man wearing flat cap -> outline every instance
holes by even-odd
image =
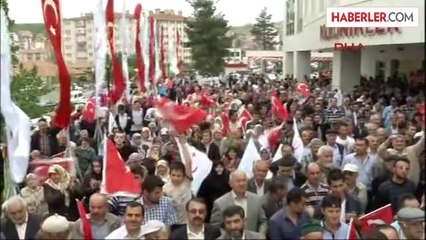
[[[311,222],[302,226],[301,232],[302,234],[301,240],[322,240],[323,238],[323,229],[321,225],[317,223]]]
[[[41,226],[40,235],[40,240],[62,239],[70,239],[70,224],[66,218],[57,214],[55,214],[45,219]]]
[[[399,232],[399,239],[405,239],[420,240],[424,239],[424,232],[425,212],[418,208],[414,208],[406,207],[399,210],[397,214],[397,218],[401,228]]]

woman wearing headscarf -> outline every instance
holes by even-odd
[[[169,165],[167,161],[165,160],[159,160],[157,163],[156,168],[155,175],[159,176],[166,184],[169,180]]]
[[[99,191],[102,180],[102,159],[95,159],[91,164],[84,176],[83,181],[81,186],[82,192],[84,199],[84,203],[87,208],[88,204],[91,195]]]
[[[75,198],[78,197],[78,186],[75,178],[72,179],[69,174],[64,168],[56,164],[49,167],[48,172],[48,178],[43,185],[43,190],[46,201],[48,206],[48,210],[49,214],[58,214],[67,217],[68,220],[72,221],[78,219],[78,211],[76,214],[76,203]]]
[[[214,162],[211,171],[207,177],[203,181],[200,187],[198,192],[197,197],[203,198],[206,202],[208,209],[208,214],[206,218],[206,222],[208,222],[210,218],[211,210],[213,206],[213,202],[231,190],[229,183],[229,173],[226,169],[224,164],[221,160],[216,162]]]
[[[28,212],[33,213],[40,214],[38,215],[43,216],[48,213],[47,212],[47,205],[45,201],[43,190],[43,189],[40,185],[38,179],[36,175],[32,173],[29,173],[25,178],[26,185],[20,192],[21,197],[25,200],[27,204]]]

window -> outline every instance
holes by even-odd
[[[294,35],[295,15],[295,0],[287,0],[286,5],[286,35]]]
[[[298,2],[297,10],[298,16],[297,24],[298,23],[297,31],[298,33],[302,31],[303,27],[303,13],[304,1],[300,1],[300,0]]]
[[[385,69],[386,67],[385,62],[381,61],[376,61],[375,75],[378,79],[379,78],[383,79],[385,75]]]
[[[71,35],[71,30],[66,30],[65,33],[66,37],[67,36]]]
[[[66,45],[65,48],[66,49],[68,50],[72,48],[72,46],[70,45]]]

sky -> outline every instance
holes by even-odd
[[[267,7],[268,11],[271,15],[274,22],[283,21],[284,5],[284,1],[280,0],[219,0],[217,4],[217,10],[225,15],[231,26],[240,26],[249,23],[255,23],[255,19],[262,8]],[[9,0],[9,16],[17,23],[43,23],[41,0]],[[126,0],[126,9],[133,13],[135,5],[140,1],[144,9],[150,10],[161,9],[172,9],[176,12],[181,10],[184,16],[190,16],[192,13],[192,7],[184,0]],[[96,0],[60,0],[63,18],[77,17],[85,13],[93,12]],[[115,11],[120,12],[122,8],[123,0],[115,0]]]

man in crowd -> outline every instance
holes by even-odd
[[[286,202],[286,206],[281,210],[275,213],[270,219],[268,223],[268,239],[299,239],[302,233],[300,227],[309,222],[311,218],[305,211],[306,197],[303,191],[296,187],[289,191],[287,195]]]
[[[341,213],[342,209],[341,200],[337,195],[330,194],[323,198],[321,205],[322,211],[324,215],[324,219],[321,221],[321,225],[323,228],[323,235],[324,239],[345,239],[347,236],[349,230],[349,226],[345,223],[340,220]]]
[[[247,191],[247,177],[244,171],[236,170],[230,174],[229,183],[232,189],[232,190],[215,201],[212,211],[211,219],[210,221],[212,225],[220,227],[223,222],[223,218],[222,216],[224,209],[230,206],[235,205],[242,207],[245,213],[244,216],[246,216],[246,229],[250,231],[262,233],[266,233],[267,227],[266,222],[266,218],[265,213],[262,207],[262,199],[257,195]]]
[[[266,178],[267,175],[269,170],[269,163],[263,160],[259,160],[254,163],[253,168],[253,177],[248,180],[248,191],[253,193],[256,194],[261,197],[265,194],[267,193],[270,183]]]
[[[200,198],[195,198],[187,202],[186,207],[188,222],[187,224],[179,228],[172,231],[171,240],[194,240],[215,239],[220,236],[220,229],[204,222],[207,214],[207,208],[204,200]]]
[[[49,217],[43,221],[40,228],[39,239],[44,240],[65,239],[69,239],[70,237],[71,230],[71,226],[70,224],[65,217],[56,214]]]
[[[403,208],[398,211],[397,217],[400,227],[399,235],[399,239],[403,240],[408,239],[416,240],[420,240],[424,239],[425,235],[424,228],[425,216],[423,211],[418,208],[413,208],[407,207],[409,208]]]
[[[223,214],[224,234],[217,239],[223,240],[230,239],[253,240],[264,240],[266,239],[264,234],[259,233],[246,229],[245,222],[246,217],[244,209],[240,206],[234,205],[228,207],[224,209]]]
[[[270,219],[275,213],[283,208],[285,204],[285,200],[287,193],[287,184],[285,184],[285,178],[278,176],[276,177],[275,177],[271,180],[269,186],[268,191],[265,196],[264,194],[263,201],[263,207],[267,219]]]
[[[313,207],[317,205],[322,199],[323,197],[327,195],[329,191],[329,187],[325,184],[321,182],[320,176],[321,173],[319,164],[315,162],[310,162],[306,167],[306,172],[307,178],[306,183],[302,185],[301,189],[305,194],[307,198],[307,203],[306,201],[307,206],[311,206]]]
[[[5,238],[8,239],[35,239],[40,227],[42,220],[39,215],[35,214],[28,213],[27,209],[27,205],[24,199],[19,196],[13,196],[5,202],[5,209],[8,217],[5,221],[1,223],[1,228]]]
[[[141,239],[143,235],[141,230],[144,217],[144,206],[137,202],[132,202],[127,205],[125,214],[123,218],[124,225],[114,231],[108,235],[105,239]]]
[[[321,225],[316,223],[312,223],[314,222],[303,225],[301,230],[302,234],[302,238],[301,236],[300,240],[322,240],[324,239],[323,234],[323,229]]]
[[[364,211],[365,212],[368,202],[367,190],[365,186],[360,182],[358,180],[358,166],[354,164],[350,163],[348,163],[344,165],[343,169],[343,173],[345,177],[345,181],[347,188],[348,193],[353,197],[354,197],[360,201],[362,211]]]
[[[89,202],[89,206],[90,214],[88,214],[88,218],[90,222],[92,235],[93,239],[103,239],[115,230],[121,226],[121,219],[113,214],[108,212],[107,203],[107,197],[104,195],[98,193],[94,193],[90,198]],[[82,236],[84,236],[84,233],[82,233],[83,228],[82,223],[80,218],[73,224],[72,239],[82,239]]]

